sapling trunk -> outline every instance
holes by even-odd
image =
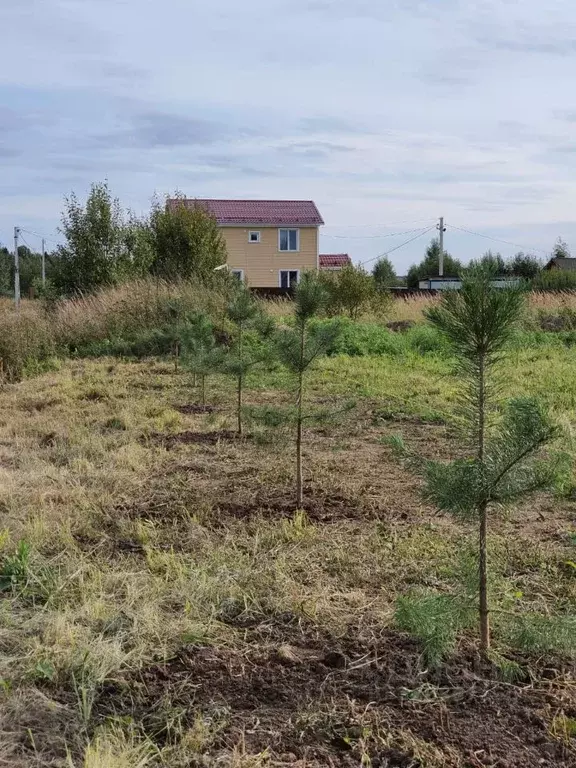
[[[174,363],[174,367],[175,373],[178,373],[179,355],[180,349],[179,342],[175,340],[173,348]]]
[[[237,381],[237,430],[239,435],[242,435],[242,399],[243,377],[242,371],[240,368]],[[239,322],[238,327],[239,331],[238,342],[238,348],[240,367],[243,363],[243,326],[242,322]]]
[[[479,511],[479,604],[480,630],[480,647],[483,652],[487,651],[490,647],[490,627],[487,582],[487,503],[483,502],[480,506]]]
[[[243,430],[242,427],[242,394],[243,378],[242,373],[239,373],[237,381],[237,430],[239,435],[242,435]]]
[[[480,631],[480,647],[483,652],[487,651],[490,646],[490,633],[488,595],[487,534],[487,500],[482,500],[478,506],[479,532],[479,609]],[[478,363],[478,459],[480,467],[484,467],[485,456],[486,406],[486,388],[485,376],[486,372],[485,357],[481,353]]]
[[[300,371],[298,382],[297,409],[296,451],[296,484],[297,506],[299,510],[303,505],[303,488],[302,465],[302,406],[303,384],[303,373]]]
[[[206,377],[205,375],[201,375],[201,395],[202,405],[205,406],[206,404],[205,382]]]

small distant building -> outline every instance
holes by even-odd
[[[352,263],[351,259],[348,254],[344,253],[338,254],[319,254],[319,264],[320,270],[339,271]]]
[[[576,271],[576,258],[572,257],[552,257],[549,261],[544,267],[545,270]]]
[[[438,291],[450,289],[460,289],[462,284],[461,279],[457,277],[437,276],[424,279],[419,281],[419,290],[431,290]],[[494,278],[492,285],[498,288],[508,288],[517,286],[520,282],[520,278],[502,276]]]

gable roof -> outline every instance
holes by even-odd
[[[556,267],[561,270],[570,271],[576,270],[576,257],[554,257],[546,264],[545,269],[551,269],[552,267]]]
[[[344,253],[339,254],[319,254],[319,264],[320,268],[343,267],[351,264],[351,260],[348,254]]]
[[[221,199],[196,199],[188,198],[183,201],[185,205],[191,207],[198,205],[205,207],[216,219],[218,224],[227,225],[310,226],[318,226],[325,224],[314,202],[310,201],[288,200],[243,200]],[[169,200],[168,205],[176,205],[178,200]]]

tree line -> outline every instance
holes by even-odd
[[[26,294],[33,288],[39,293],[47,291],[59,296],[87,293],[131,279],[150,275],[169,280],[197,278],[204,279],[227,260],[225,241],[215,219],[202,207],[186,205],[183,194],[175,193],[169,206],[166,199],[154,198],[148,214],[139,216],[122,207],[118,199],[113,197],[107,182],[93,183],[84,204],[73,192],[65,201],[60,230],[65,242],[46,255],[47,289],[41,284],[41,256],[25,245],[19,246],[21,290]],[[373,303],[382,304],[382,298],[392,287],[402,285],[390,260],[384,255],[376,263],[370,274],[361,267],[349,266],[340,272],[326,273],[326,286],[332,298],[331,304],[354,317],[359,306]],[[534,255],[519,252],[506,261],[500,254],[489,251],[470,265],[480,263],[490,267],[495,273],[534,282],[534,287],[545,289],[576,289],[576,275],[542,273],[543,262]],[[438,274],[440,251],[439,239],[433,239],[428,246],[422,261],[410,267],[405,282],[406,288],[417,289],[421,280]],[[13,255],[5,248],[0,248],[0,293],[11,293],[14,281]],[[444,256],[444,275],[459,276],[465,265],[446,250]],[[568,246],[559,238],[552,251],[551,258],[570,257]]]
[[[204,278],[218,266],[226,262],[225,242],[214,218],[199,206],[186,206],[182,194],[176,193],[172,196],[173,204],[167,205],[165,199],[155,198],[147,215],[139,217],[122,207],[118,199],[114,198],[107,182],[93,184],[84,204],[73,193],[65,199],[60,229],[65,242],[46,255],[47,289],[41,286],[41,257],[26,246],[19,246],[21,290],[27,294],[32,287],[39,293],[45,290],[60,296],[87,293],[131,279],[152,275],[166,280]],[[4,247],[0,252],[0,292],[11,292],[14,280],[13,255]]]

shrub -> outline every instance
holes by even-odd
[[[346,314],[352,319],[356,319],[373,304],[376,297],[376,290],[374,280],[362,267],[348,265],[341,270],[321,273],[320,279],[325,288],[327,295],[325,309],[329,315]]]

